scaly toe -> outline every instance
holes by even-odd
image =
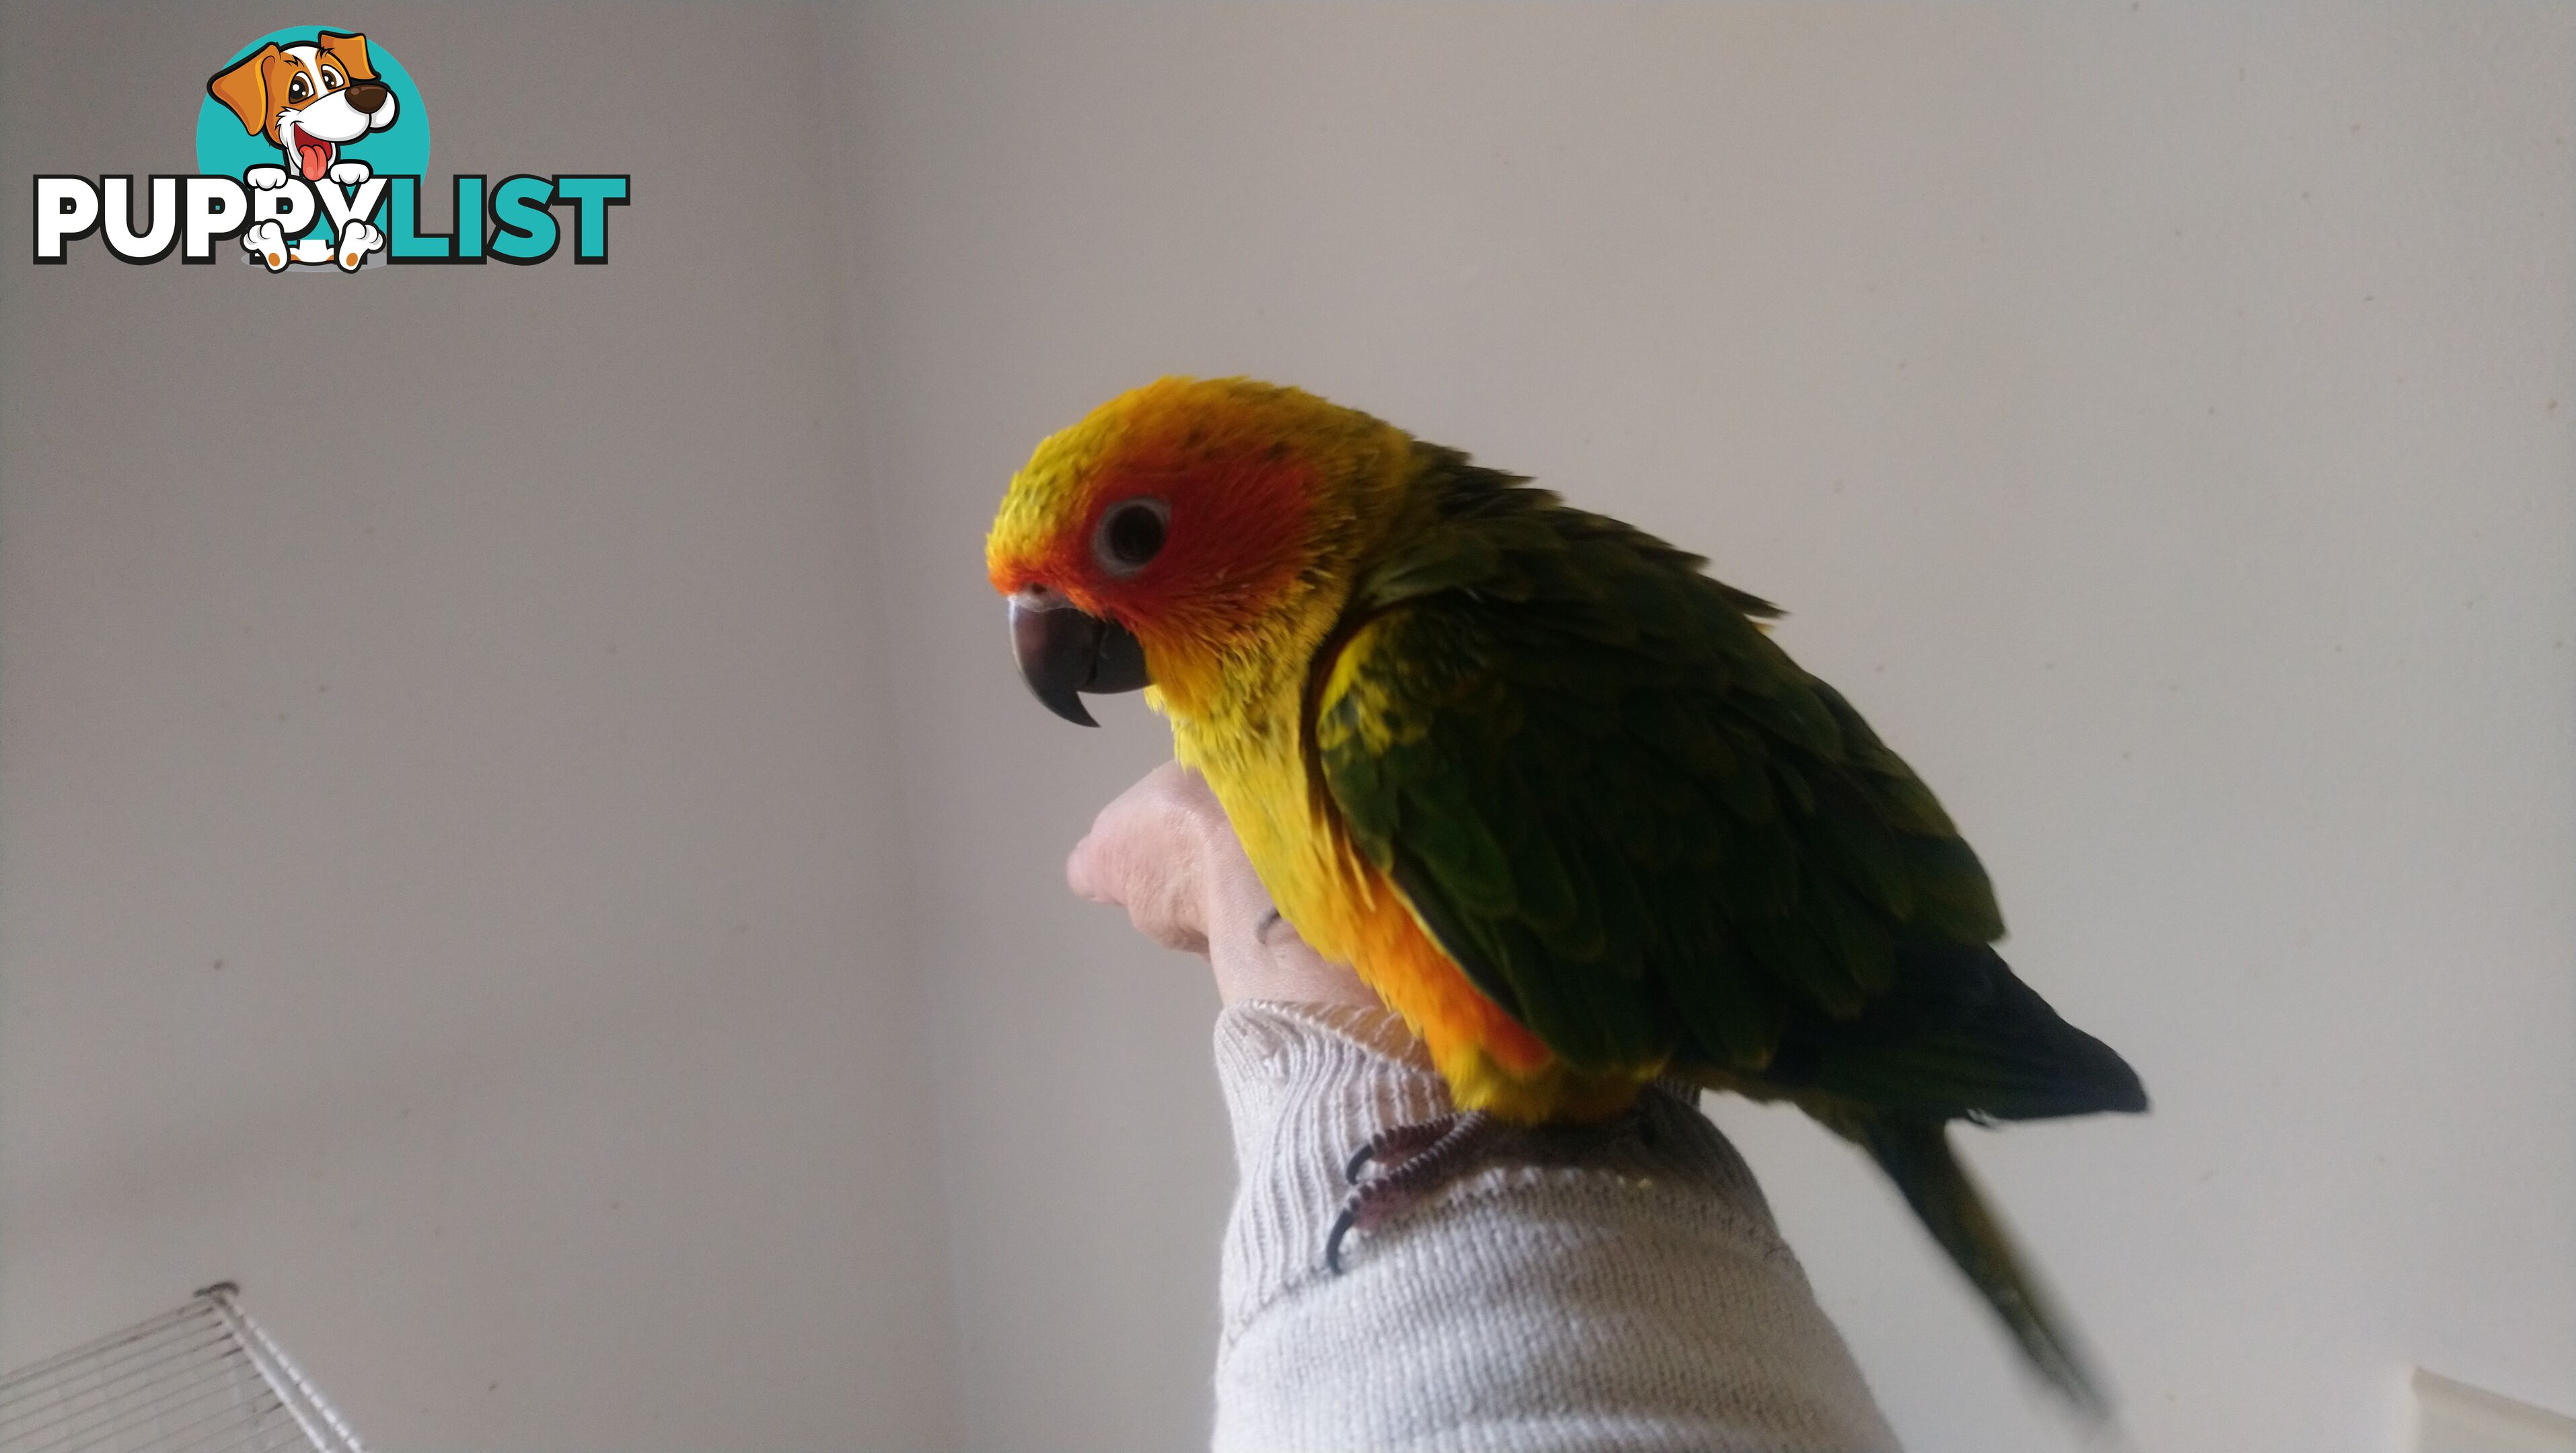
[[[1351,1156],[1343,1170],[1346,1183],[1357,1185],[1366,1166],[1373,1162],[1390,1167],[1398,1166],[1429,1148],[1452,1130],[1463,1117],[1454,1113],[1424,1121],[1393,1127],[1375,1134]]]
[[[1423,1202],[1477,1164],[1504,1134],[1504,1127],[1484,1112],[1466,1112],[1395,1128],[1373,1137],[1352,1159],[1346,1171],[1354,1183],[1328,1235],[1325,1253],[1327,1268],[1337,1275],[1342,1271],[1341,1247],[1351,1232],[1368,1229],[1386,1217]],[[1356,1181],[1360,1171],[1373,1160],[1384,1166],[1380,1174],[1364,1182]]]

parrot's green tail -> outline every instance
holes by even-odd
[[[1865,1148],[1897,1186],[1928,1230],[1999,1315],[2036,1369],[2083,1413],[2097,1422],[2108,1419],[2111,1405],[2089,1369],[2064,1316],[2056,1310],[2022,1260],[2002,1224],[1952,1150],[1943,1121],[1865,1113],[1834,1115],[1826,1122]]]

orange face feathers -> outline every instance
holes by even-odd
[[[1033,583],[1051,586],[1088,609],[1139,626],[1213,606],[1210,595],[1257,596],[1293,565],[1310,498],[1309,472],[1287,438],[1257,427],[1219,386],[1168,379],[1112,400],[1075,427],[1046,440],[1014,482],[987,548],[995,586],[1006,594]]]

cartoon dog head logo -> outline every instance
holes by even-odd
[[[237,116],[248,134],[261,136],[280,149],[303,181],[317,184],[330,175],[342,145],[393,125],[400,111],[397,99],[371,66],[366,36],[322,31],[312,43],[280,46],[271,41],[208,81],[208,92]]]
[[[426,123],[418,114],[418,97],[400,63],[358,31],[304,27],[273,32],[241,51],[206,83],[197,136],[201,172],[237,175],[249,190],[252,218],[239,234],[241,246],[272,271],[335,264],[348,272],[385,257],[387,238],[374,216],[385,189],[382,175],[419,174],[427,155]]]

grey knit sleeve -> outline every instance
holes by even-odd
[[[1655,1453],[1877,1453],[1897,1447],[1847,1350],[1816,1302],[1744,1162],[1689,1101],[1658,1086],[1647,1093],[1655,1133],[1567,1166],[1501,1165],[1468,1175],[1435,1202],[1352,1239],[1340,1277],[1323,1267],[1322,1246],[1344,1192],[1341,1165],[1375,1131],[1447,1112],[1446,1092],[1398,1021],[1381,1011],[1251,1002],[1226,1009],[1216,1027],[1217,1060],[1235,1134],[1241,1183],[1224,1242],[1214,1447],[1220,1453],[1651,1450]]]

